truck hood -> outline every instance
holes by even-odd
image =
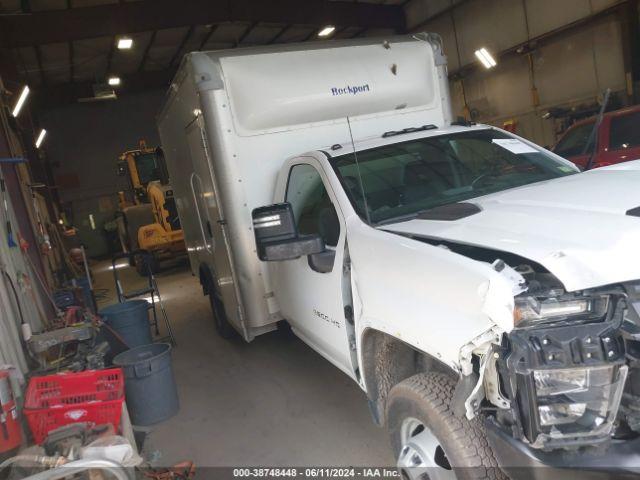
[[[392,232],[477,246],[513,253],[542,265],[559,279],[568,291],[572,291],[640,279],[640,161],[634,161],[538,183],[468,200],[481,208],[480,212],[461,219],[449,221],[416,219],[383,226],[379,228]]]

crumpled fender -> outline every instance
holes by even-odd
[[[498,272],[489,264],[470,259],[444,248],[413,240],[400,235],[369,227],[356,218],[348,221],[348,241],[352,265],[353,282],[358,300],[356,306],[357,338],[361,340],[364,330],[371,328],[387,333],[440,360],[460,373],[460,355],[463,347],[489,330],[510,331],[513,327],[513,280]]]

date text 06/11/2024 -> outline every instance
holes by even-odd
[[[399,471],[395,468],[359,467],[361,468],[349,467],[307,467],[303,468],[287,467],[282,468],[237,468],[233,469],[233,478],[311,478],[315,479],[330,478],[393,478],[400,477]]]

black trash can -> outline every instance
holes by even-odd
[[[177,413],[179,406],[179,401],[172,366],[170,344],[161,343],[140,346],[119,354],[113,360],[114,365],[122,367],[124,372],[126,401],[132,424],[142,426],[152,425],[168,419]]]

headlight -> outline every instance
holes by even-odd
[[[577,404],[557,404],[540,406],[539,409],[540,420],[541,426],[559,425],[563,424],[574,423],[584,415],[586,411],[586,403],[579,403]]]
[[[534,370],[533,375],[537,399],[539,420],[543,431],[549,436],[566,435],[590,435],[612,426],[618,409],[626,377],[628,366],[608,366],[547,370]]]
[[[540,298],[532,296],[519,297],[515,298],[514,323],[517,326],[523,326],[531,322],[548,321],[556,321],[573,318],[588,319],[598,319],[603,317],[606,313],[608,308],[609,296],[605,295],[595,297],[571,298],[564,299],[559,297],[553,298]]]

